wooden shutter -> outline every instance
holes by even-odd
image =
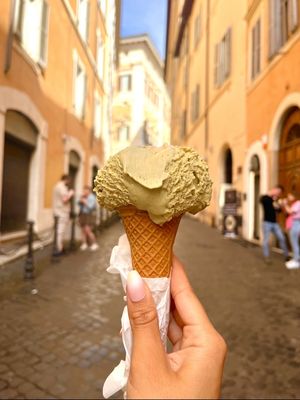
[[[275,10],[274,2],[278,0],[269,0],[269,57],[271,58],[275,53],[275,15],[274,8]]]
[[[215,54],[214,71],[214,82],[216,87],[218,87],[219,83],[219,43],[215,45]]]
[[[229,77],[231,70],[231,47],[232,47],[231,43],[232,37],[231,28],[229,28],[225,36],[225,53],[224,72],[224,76],[225,78]]]
[[[298,5],[299,0],[289,0],[288,3],[288,29],[289,33],[292,33],[297,29],[299,21],[298,22],[299,12],[299,3]]]
[[[49,7],[48,3],[44,0],[43,0],[41,16],[40,33],[40,43],[39,58],[39,62],[43,67],[46,66],[47,62],[48,39],[49,23]]]

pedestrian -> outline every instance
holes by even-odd
[[[171,311],[168,335],[172,348],[172,353],[166,353],[161,341],[156,310],[154,300],[147,285],[136,271],[130,271],[127,283],[127,304],[129,317],[132,330],[132,354],[126,394],[126,399],[216,399],[220,397],[222,377],[226,353],[226,345],[224,340],[211,323],[203,307],[192,289],[183,267],[178,259],[174,256],[171,280]]]
[[[279,200],[283,192],[283,187],[280,185],[278,185],[273,188],[265,195],[261,196],[260,201],[262,205],[264,214],[263,219],[263,253],[266,263],[269,264],[270,262],[270,253],[269,240],[272,232],[278,240],[286,261],[289,261],[288,250],[286,240],[284,235],[277,221],[277,214],[282,211],[282,207]]]
[[[99,248],[98,244],[96,243],[96,239],[92,229],[94,223],[96,206],[96,197],[92,192],[92,188],[87,185],[84,188],[83,193],[79,201],[80,212],[79,213],[79,222],[81,227],[82,235],[82,243],[80,247],[81,250],[86,250],[90,246],[90,250],[94,251]]]
[[[58,218],[57,230],[56,255],[62,255],[64,251],[63,245],[63,241],[67,226],[69,222],[70,217],[71,205],[71,200],[74,195],[74,190],[69,188],[70,183],[70,179],[68,175],[64,174],[61,178],[59,182],[54,186],[53,193],[53,210],[54,216]]]
[[[297,200],[295,193],[289,193],[285,202],[284,201],[284,206],[285,210],[288,214],[288,218],[290,222],[290,226],[289,233],[293,254],[293,258],[285,263],[286,267],[289,269],[295,269],[300,267],[300,248],[299,244],[300,228],[300,200]]]

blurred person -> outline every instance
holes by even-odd
[[[290,228],[289,231],[290,240],[292,248],[293,254],[293,258],[285,263],[286,267],[289,269],[295,269],[300,267],[300,248],[299,244],[300,228],[300,200],[297,200],[295,193],[289,193],[285,202],[284,201],[284,206],[285,210],[288,214],[287,221],[289,221]]]
[[[173,346],[171,354],[166,353],[161,340],[158,324],[158,319],[154,301],[149,289],[137,271],[131,271],[128,276],[126,292],[128,311],[132,332],[132,349],[130,369],[127,386],[127,394],[126,398],[131,399],[190,399],[194,398],[215,399],[220,397],[221,385],[226,352],[226,345],[224,340],[211,323],[204,309],[193,290],[187,277],[183,266],[178,259],[174,256],[171,280],[171,310],[168,337]]]
[[[96,209],[96,198],[92,191],[91,186],[85,185],[83,193],[78,203],[80,208],[79,217],[79,222],[81,227],[82,235],[82,243],[80,247],[81,250],[86,250],[90,246],[90,250],[94,251],[98,249],[99,247],[96,242],[96,239],[92,229],[94,221],[94,212]]]
[[[54,186],[53,193],[53,210],[54,216],[58,217],[57,234],[57,240],[56,247],[57,255],[61,255],[63,252],[63,241],[67,226],[69,222],[70,217],[71,205],[71,200],[74,195],[74,190],[69,188],[70,183],[70,179],[68,175],[64,174],[61,178],[59,182]]]
[[[270,249],[269,240],[272,232],[278,240],[286,261],[289,259],[287,245],[285,237],[277,221],[277,214],[281,212],[283,206],[280,197],[283,192],[283,187],[280,185],[278,185],[271,189],[270,189],[266,195],[261,196],[260,203],[262,204],[264,216],[263,217],[263,253],[266,263],[270,264]]]

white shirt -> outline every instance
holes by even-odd
[[[67,187],[63,181],[59,181],[55,186],[53,190],[53,212],[55,216],[61,217],[65,217],[69,216],[70,210],[70,202],[64,202],[64,198],[67,196],[69,191]]]

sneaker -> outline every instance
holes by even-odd
[[[296,269],[300,267],[300,265],[299,261],[295,260],[296,259],[291,259],[291,260],[285,263],[286,268],[291,269]]]
[[[89,246],[85,243],[82,243],[81,247],[80,245],[80,250],[83,251],[85,251],[88,247]]]
[[[93,243],[90,248],[91,251],[95,251],[98,250],[99,247],[97,243]]]
[[[272,264],[272,262],[270,258],[268,257],[264,257],[264,260],[265,264],[270,265]]]

